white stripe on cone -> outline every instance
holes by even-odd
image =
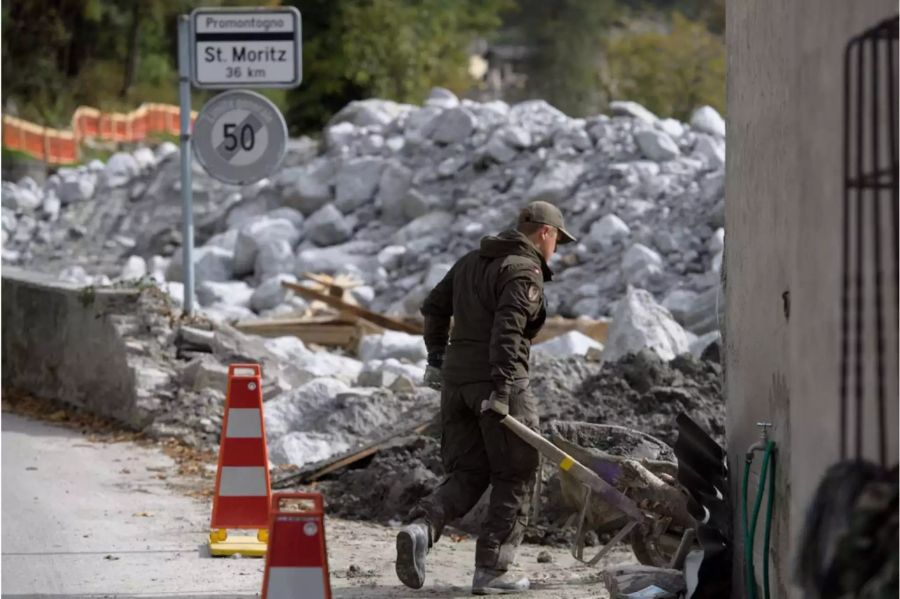
[[[267,496],[267,489],[265,476],[266,472],[264,467],[236,467],[222,466],[219,495],[224,497],[228,496],[237,497]]]
[[[255,408],[231,408],[228,412],[228,420],[226,434],[226,438],[261,438],[261,432],[260,410]]]
[[[267,599],[287,599],[301,596],[305,599],[325,599],[325,594],[323,568],[299,567],[295,568],[283,567],[270,567],[269,572],[267,595]]]

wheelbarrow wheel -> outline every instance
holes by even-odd
[[[630,534],[629,543],[636,558],[641,564],[654,567],[665,568],[670,567],[671,562],[678,549],[681,538],[668,531],[654,538],[640,527],[636,527]]]

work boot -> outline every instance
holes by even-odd
[[[484,568],[476,568],[473,579],[472,594],[477,595],[510,594],[524,592],[530,588],[530,582],[528,578],[524,576],[518,576],[507,571]]]
[[[396,565],[395,567],[398,578],[408,587],[418,589],[423,586],[425,579],[425,559],[430,547],[430,526],[425,521],[417,521],[404,527],[397,535],[396,545],[397,549]]]

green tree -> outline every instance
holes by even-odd
[[[676,12],[672,17],[670,30],[666,32],[654,31],[622,34],[610,40],[607,46],[603,79],[610,99],[625,99],[637,101],[659,115],[687,119],[694,108],[707,103],[723,114],[725,110],[725,86],[726,64],[725,47],[722,38],[710,32],[705,24],[690,20]]]
[[[431,86],[445,86],[459,93],[465,92],[471,84],[467,74],[469,44],[477,37],[488,34],[500,25],[499,13],[514,6],[511,0],[358,0],[337,3],[330,0],[307,0],[299,3],[303,16],[304,38],[304,81],[300,88],[289,93],[287,118],[294,133],[316,131],[338,110],[352,100],[375,97],[405,102],[421,102]]]
[[[599,74],[604,40],[611,27],[623,12],[615,0],[519,0],[520,9],[509,23],[519,33],[504,41],[523,45],[530,49],[524,65],[527,82],[525,93],[513,100],[541,97],[568,114],[575,116],[594,114],[600,109],[604,98]]]

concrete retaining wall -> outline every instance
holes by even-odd
[[[114,290],[97,290],[70,285],[45,276],[5,266],[2,273],[2,385],[4,389],[17,389],[42,398],[57,399],[121,421],[139,429],[149,422],[156,406],[139,398],[137,374],[121,330],[137,311],[141,291],[136,289]]]

